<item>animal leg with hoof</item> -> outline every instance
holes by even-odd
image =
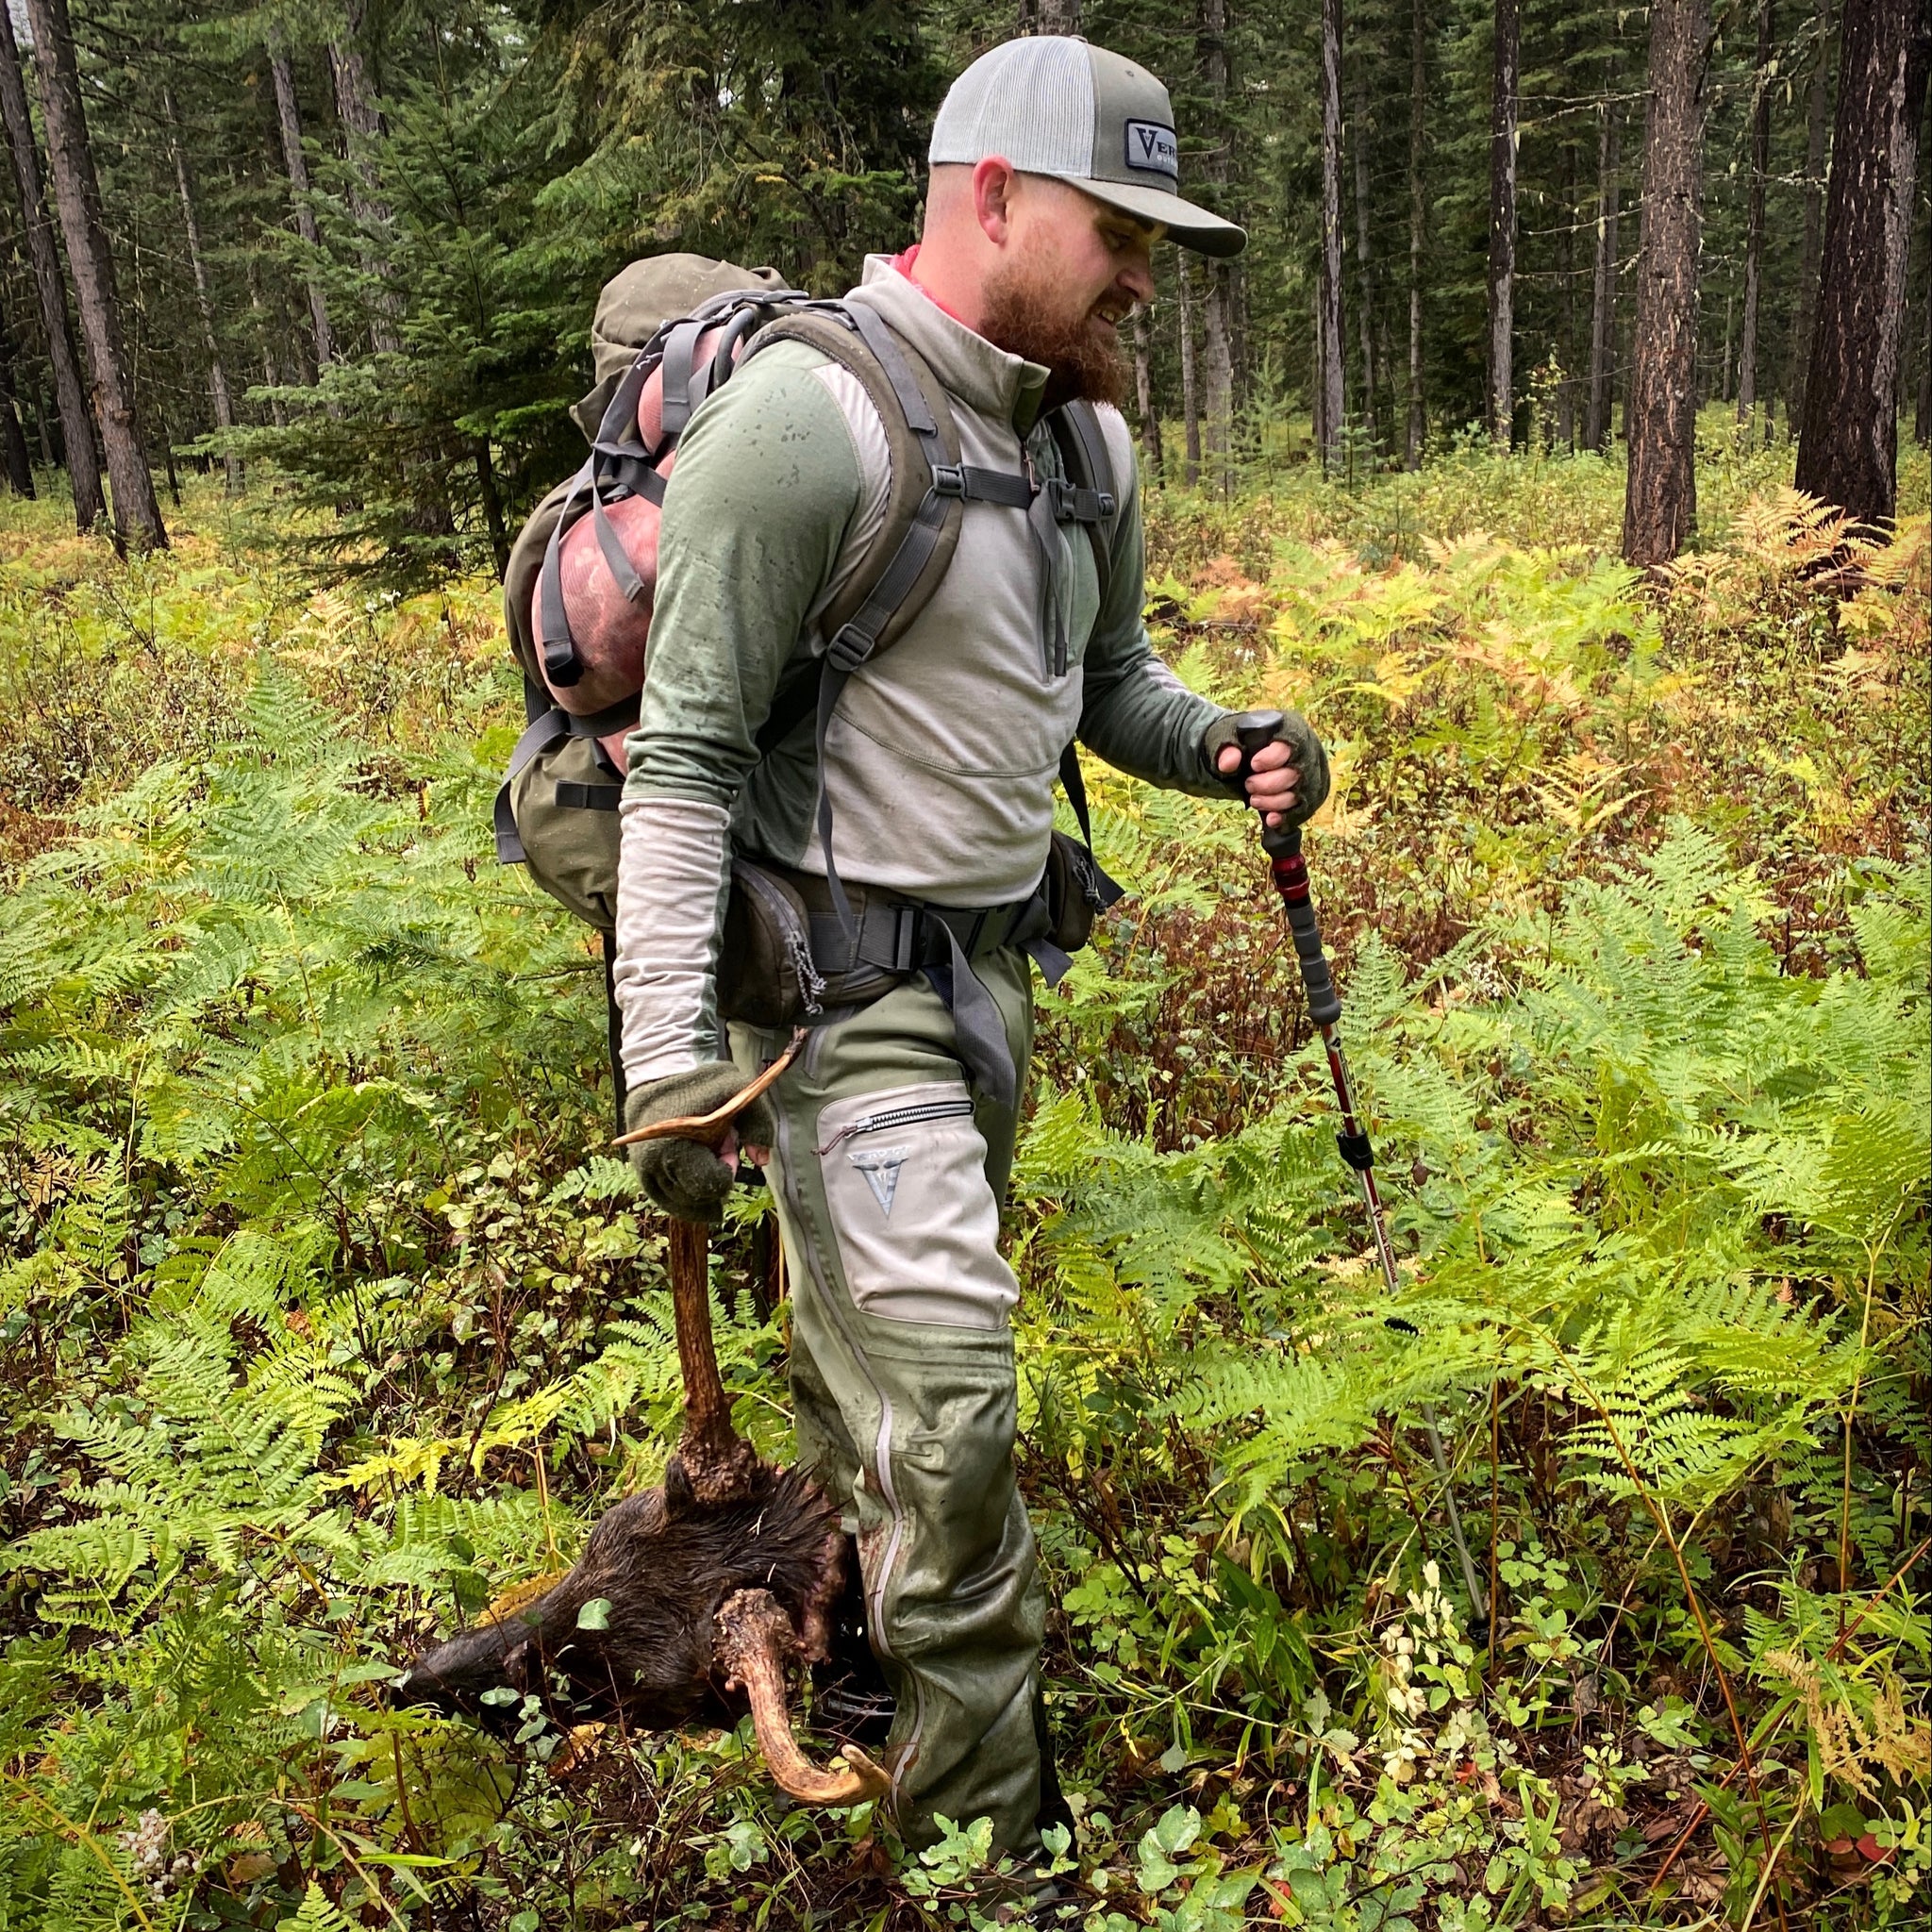
[[[891,1786],[886,1772],[854,1744],[843,1745],[841,1755],[848,1768],[842,1772],[819,1771],[805,1756],[793,1736],[788,1706],[784,1662],[795,1644],[791,1623],[777,1602],[764,1590],[737,1591],[718,1611],[716,1655],[733,1688],[742,1688],[749,1697],[756,1734],[774,1783],[800,1803],[829,1807],[851,1807],[883,1795]]]

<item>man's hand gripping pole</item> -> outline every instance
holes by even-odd
[[[1300,826],[1269,827],[1263,815],[1261,843],[1287,918],[1307,999],[1309,1014],[1323,1040],[1341,1118],[1337,1141],[1342,1158],[1357,1175],[1384,1282],[1393,1296],[1401,1286],[1374,1170],[1374,1147],[1360,1122],[1339,1031],[1341,1007],[1324,951],[1306,863],[1302,856]],[[1446,1455],[1433,1404],[1424,1403],[1423,1413],[1434,1463],[1441,1479],[1448,1518],[1469,1599],[1478,1617],[1487,1616],[1487,1601],[1461,1526]],[[1236,719],[1236,742],[1243,755],[1240,776],[1245,779],[1255,754],[1275,740],[1284,719],[1278,710],[1255,710]]]

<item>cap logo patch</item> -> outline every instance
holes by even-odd
[[[1159,173],[1177,182],[1179,175],[1177,141],[1174,129],[1163,125],[1130,119],[1125,124],[1125,164],[1131,168]]]

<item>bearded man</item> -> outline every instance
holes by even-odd
[[[890,439],[855,374],[798,341],[764,347],[691,418],[665,497],[648,668],[623,798],[616,987],[631,1126],[717,1108],[786,1046],[790,1032],[720,1014],[718,960],[733,880],[752,862],[807,910],[815,968],[842,990],[809,1017],[809,1043],[736,1135],[774,1188],[791,1290],[791,1379],[799,1451],[841,1507],[860,1556],[864,1633],[891,1693],[891,1814],[913,1849],[938,1840],[937,1818],[993,1821],[998,1847],[1024,1857],[1061,1808],[1046,1742],[1038,1673],[1046,1598],[1015,1473],[1014,1278],[997,1243],[1033,1023],[1025,924],[1048,858],[1055,777],[1071,741],[1156,785],[1243,799],[1277,825],[1319,808],[1328,781],[1320,744],[1297,718],[1244,766],[1227,713],[1184,688],[1153,651],[1142,623],[1143,543],[1133,443],[1120,414],[1120,324],[1154,292],[1149,253],[1159,237],[1219,257],[1243,246],[1241,230],[1180,198],[1173,108],[1161,83],[1130,61],[1077,40],[1038,36],[996,47],[961,75],[938,112],[922,241],[896,258],[873,258],[848,306],[870,310],[946,393],[968,481],[998,473],[1011,488],[965,503],[951,567],[902,636],[821,690],[820,709],[760,751],[760,728],[800,679],[831,677],[818,624],[882,525],[891,480]],[[1078,397],[1094,403],[1117,491],[1103,547],[1039,505],[1071,502],[1048,413]],[[672,1138],[633,1149],[647,1193],[674,1216],[716,1220],[736,1156]]]

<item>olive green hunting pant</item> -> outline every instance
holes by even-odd
[[[1036,1849],[1041,1766],[1033,1709],[1046,1599],[1012,1459],[1018,1406],[1010,1317],[1018,1287],[997,1246],[999,1208],[1012,1161],[1016,1116],[970,1094],[947,1007],[921,976],[813,1031],[799,1059],[772,1091],[779,1124],[771,1173],[791,1291],[791,1385],[800,1461],[815,1468],[858,1539],[868,1636],[897,1702],[884,1759],[893,1776],[892,1817],[914,1850],[939,1840],[938,1815],[964,1824],[990,1815],[1000,1845],[1022,1856]],[[995,998],[1022,1076],[1031,1047],[1032,998],[1027,958],[1008,948],[976,961],[977,975]],[[733,1057],[749,1073],[771,1061],[789,1036],[732,1025]]]

